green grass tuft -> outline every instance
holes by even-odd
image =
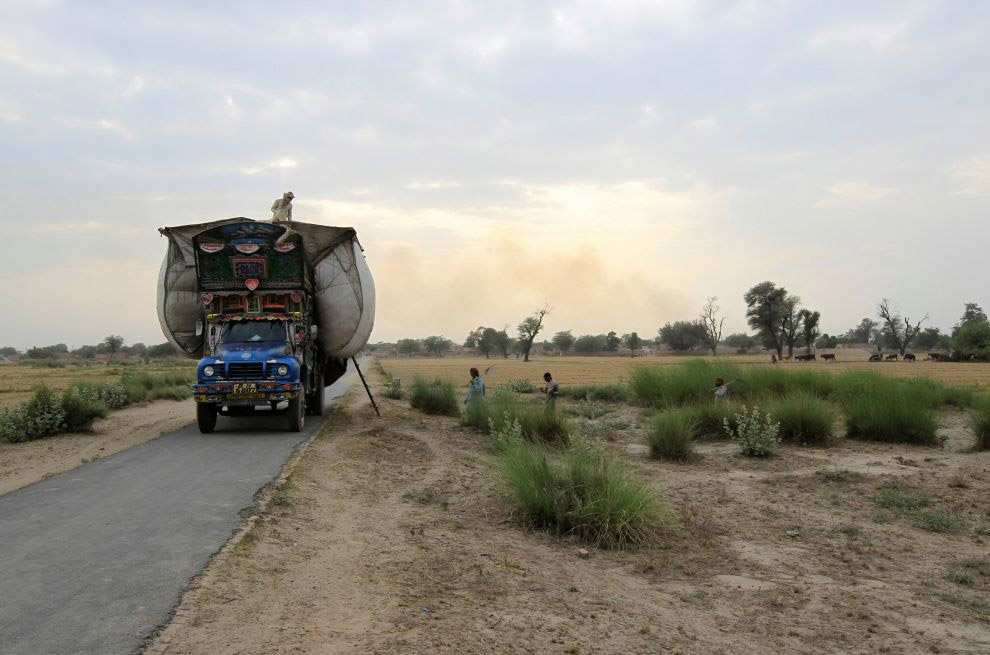
[[[969,416],[969,422],[970,428],[976,438],[975,448],[978,450],[990,450],[990,399],[982,396],[974,405]]]
[[[937,444],[936,432],[938,425],[933,409],[934,403],[930,387],[919,385],[907,385],[902,382],[876,374],[853,373],[841,376],[847,436],[866,440],[933,445]]]
[[[784,442],[821,446],[828,445],[833,439],[833,424],[834,418],[830,404],[805,391],[799,391],[772,402],[767,410],[780,425],[779,435]]]
[[[452,416],[459,416],[460,412],[458,400],[453,385],[448,381],[436,379],[430,381],[417,376],[413,381],[409,394],[411,406],[428,414]]]
[[[689,459],[693,455],[694,449],[694,440],[698,430],[698,413],[692,408],[662,412],[654,417],[646,433],[646,439],[650,449],[651,456],[655,458],[681,461]]]
[[[566,443],[574,430],[572,424],[556,410],[548,410],[542,402],[521,402],[513,392],[498,390],[484,401],[469,404],[462,418],[462,423],[488,432],[490,419],[500,431],[516,420],[520,423],[524,437],[530,441],[552,443]]]

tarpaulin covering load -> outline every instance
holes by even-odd
[[[317,342],[325,356],[344,358],[356,355],[367,342],[373,327],[375,311],[375,289],[372,277],[354,229],[293,222],[279,227],[290,226],[302,239],[306,262],[311,271],[317,322]],[[203,355],[204,337],[196,334],[196,324],[203,316],[194,240],[199,235],[224,225],[256,222],[246,218],[233,218],[214,222],[166,228],[159,230],[170,242],[160,271],[157,302],[159,319],[164,333],[169,340],[190,357],[199,357]]]

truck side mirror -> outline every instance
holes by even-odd
[[[311,325],[310,328],[310,335],[313,340],[315,340],[317,336],[317,333],[318,329],[317,325]]]
[[[203,328],[204,328],[202,319],[197,319],[195,326],[195,335],[200,337],[203,333]]]

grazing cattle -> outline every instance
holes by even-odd
[[[930,353],[929,352],[928,357],[931,361],[941,361],[944,357],[945,356],[941,353]]]
[[[807,354],[800,354],[794,357],[798,361],[811,361],[816,360],[816,355],[809,353]]]
[[[781,359],[783,361],[788,361],[792,360],[792,356],[782,356]]]
[[[885,357],[885,361],[896,361],[898,360],[898,356],[895,352],[894,354],[890,354]]]
[[[827,362],[832,362],[836,361],[836,355],[833,353],[825,353],[822,355],[822,359]]]
[[[869,358],[870,363],[871,362],[878,362],[882,359],[880,354],[871,354]]]
[[[912,353],[907,353],[903,356],[903,360],[906,361],[915,362],[916,360],[916,356]]]

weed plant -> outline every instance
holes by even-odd
[[[780,424],[773,421],[770,414],[762,415],[758,407],[753,407],[752,412],[747,413],[747,409],[744,405],[741,412],[735,414],[736,424],[734,428],[726,418],[722,427],[731,438],[739,443],[741,453],[747,456],[762,457],[773,455],[780,441],[779,432]]]
[[[574,442],[553,461],[545,448],[522,438],[522,426],[515,421],[506,428],[499,428],[493,423],[490,430],[497,441],[497,454],[502,475],[516,502],[533,525],[545,529],[558,536],[573,536],[602,548],[625,548],[647,545],[654,541],[663,510],[657,498],[618,461],[610,457],[600,448],[585,442]]]
[[[772,402],[767,411],[780,423],[779,435],[784,442],[821,446],[827,445],[833,440],[833,413],[829,404],[806,391],[798,391]]]
[[[101,400],[87,398],[77,392],[74,387],[64,390],[61,396],[61,406],[64,414],[63,423],[63,429],[69,432],[82,432],[90,430],[95,419],[107,417],[108,411],[107,407]]]
[[[411,406],[428,414],[452,416],[459,416],[460,412],[458,400],[453,385],[448,381],[439,379],[427,380],[417,376],[413,381],[410,391],[410,402]]]
[[[562,386],[560,390],[560,396],[580,400],[607,402],[618,403],[627,401],[629,397],[629,389],[625,384],[617,383],[612,384],[570,385]]]
[[[694,441],[698,428],[697,412],[690,408],[662,412],[655,416],[646,434],[646,439],[650,449],[651,456],[655,458],[679,461],[688,460],[694,453]]]
[[[535,393],[537,389],[533,382],[524,378],[515,379],[507,380],[502,386],[515,393],[523,393],[527,394],[531,393]]]

